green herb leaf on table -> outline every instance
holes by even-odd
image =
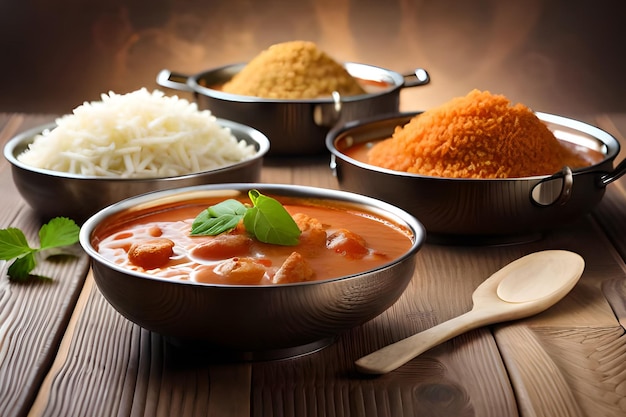
[[[280,245],[291,246],[298,244],[301,232],[294,220],[281,203],[271,197],[265,196],[255,189],[248,192],[253,205],[249,207],[236,200],[229,199],[210,207],[199,214],[192,224],[191,235],[216,235],[233,230],[242,219],[246,230],[261,242]]]
[[[5,260],[10,260],[24,255],[32,251],[23,232],[17,228],[8,228],[6,229],[0,229],[0,259]]]
[[[36,266],[36,261],[35,254],[44,250],[72,245],[78,241],[80,228],[73,220],[62,217],[58,217],[52,219],[41,227],[39,231],[40,247],[34,249],[29,245],[23,232],[17,228],[0,229],[0,260],[13,261],[8,270],[9,279],[16,281],[23,281],[29,278],[30,274]]]
[[[39,232],[40,246],[40,250],[57,247],[68,246],[78,242],[80,228],[72,220],[61,217],[57,217],[52,219],[46,224],[42,226]]]
[[[34,252],[31,252],[17,259],[9,266],[8,270],[8,274],[10,279],[16,281],[24,281],[29,278],[31,272],[36,266],[36,261],[35,257]]]

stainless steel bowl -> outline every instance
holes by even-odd
[[[343,97],[337,95],[327,98],[304,100],[289,100],[269,99],[224,93],[218,88],[241,70],[247,64],[233,64],[213,69],[191,76],[175,73],[165,69],[158,74],[157,83],[162,86],[182,91],[193,92],[199,108],[208,109],[216,116],[240,122],[258,129],[267,135],[271,143],[270,155],[307,155],[325,153],[324,138],[333,126],[353,120],[357,120],[381,114],[398,112],[401,89],[429,84],[430,79],[429,74],[423,69],[417,69],[411,74],[405,75],[386,69],[364,64],[348,62],[344,64],[347,71],[354,77],[369,83],[377,83],[384,86],[367,94]]]
[[[85,176],[35,168],[21,162],[17,158],[33,141],[35,136],[45,130],[53,128],[55,124],[40,126],[17,135],[5,145],[4,156],[11,164],[13,179],[18,191],[37,214],[46,219],[58,216],[68,217],[80,223],[102,208],[125,198],[152,191],[203,184],[234,182],[254,182],[259,180],[264,156],[269,151],[269,142],[265,135],[253,128],[229,120],[217,119],[220,125],[230,128],[234,136],[255,146],[257,152],[252,158],[222,168],[175,177],[137,179]]]
[[[373,141],[391,136],[396,126],[404,125],[419,112],[412,112],[354,122],[336,128],[327,135],[326,144],[331,153],[331,167],[342,189],[378,198],[403,208],[418,218],[426,228],[430,242],[473,244],[507,243],[538,239],[545,231],[568,224],[588,213],[603,197],[606,186],[626,172],[626,160],[621,162],[614,170],[613,163],[620,149],[619,142],[607,132],[586,123],[564,117],[542,113],[535,113],[553,132],[557,138],[600,153],[604,156],[601,161],[589,167],[572,171],[567,168],[553,175],[507,179],[457,179],[434,177],[389,170],[358,161],[345,155],[345,150],[354,144]]]
[[[341,191],[293,185],[255,184],[228,184],[200,186],[156,192],[128,199],[104,209],[87,220],[81,228],[80,243],[91,259],[95,281],[105,298],[125,317],[147,329],[162,334],[175,344],[185,348],[213,350],[217,354],[239,359],[272,359],[309,353],[327,346],[336,336],[377,316],[391,306],[401,295],[413,276],[416,255],[425,238],[423,227],[413,216],[389,204],[366,197]],[[365,209],[407,228],[413,235],[412,246],[405,254],[376,269],[353,275],[328,280],[266,286],[205,284],[186,281],[156,278],[144,273],[132,272],[104,259],[93,246],[98,242],[99,231],[116,223],[115,219],[136,212],[143,213],[161,209],[162,205],[175,206],[203,196],[233,198],[238,194],[246,194],[252,187],[267,195],[308,198],[331,202],[340,202],[359,209]]]

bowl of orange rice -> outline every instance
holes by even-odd
[[[426,226],[429,242],[473,244],[508,243],[535,240],[549,230],[570,224],[589,212],[603,197],[606,186],[626,172],[626,160],[613,167],[620,148],[619,143],[610,133],[584,122],[561,116],[534,111],[522,104],[513,104],[506,97],[485,91],[473,90],[465,96],[455,98],[437,107],[421,112],[396,113],[344,124],[333,129],[326,137],[326,145],[331,154],[331,167],[341,189],[375,197],[403,208],[418,218]]]

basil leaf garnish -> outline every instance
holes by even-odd
[[[251,208],[236,200],[226,200],[208,208],[197,216],[192,225],[191,235],[216,235],[233,230],[242,219],[245,229],[258,240],[265,243],[290,246],[297,245],[301,232],[294,220],[281,203],[273,198],[263,195],[257,190],[251,190],[248,194],[252,204]]]

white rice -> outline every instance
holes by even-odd
[[[158,90],[150,93],[144,88],[127,94],[103,93],[101,101],[86,102],[74,109],[72,113],[56,119],[56,128],[38,134],[27,150],[18,156],[19,161],[34,167],[79,175],[130,178],[167,177],[183,175],[218,168],[248,159],[256,154],[255,147],[235,137],[228,128],[220,126],[209,110],[199,111],[196,104],[174,96],[166,96]]]

